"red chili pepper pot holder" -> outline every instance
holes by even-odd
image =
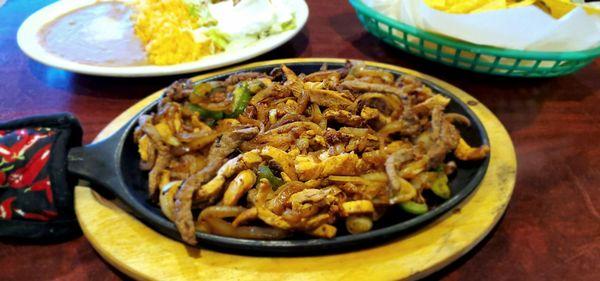
[[[68,175],[66,156],[69,148],[81,145],[82,129],[76,118],[67,113],[51,115],[30,117],[0,124],[0,237],[6,237],[24,239],[53,239],[72,236],[80,231],[78,226],[73,207],[73,189],[77,179]]]

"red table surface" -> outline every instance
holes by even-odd
[[[335,57],[371,60],[410,68],[435,76],[459,87],[477,98],[495,113],[508,130],[515,144],[518,161],[517,181],[513,196],[505,215],[496,228],[474,249],[454,263],[428,278],[435,280],[600,280],[600,59],[575,74],[551,79],[518,79],[484,76],[439,65],[404,53],[386,45],[365,31],[347,1],[314,1],[309,1],[310,15],[307,25],[295,38],[277,49],[252,61],[301,57]],[[145,96],[184,76],[130,79],[94,77],[76,74],[44,66],[26,57],[16,45],[16,31],[26,17],[53,1],[37,1],[9,0],[0,10],[0,121],[32,115],[67,111],[76,114],[85,129],[84,142],[90,142],[112,119]],[[96,253],[84,236],[60,244],[38,245],[0,240],[0,280],[115,280],[128,278],[106,262]]]

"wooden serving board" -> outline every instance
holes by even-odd
[[[448,90],[469,105],[482,122],[490,139],[491,157],[486,174],[478,188],[458,206],[428,225],[385,244],[370,248],[343,253],[317,256],[289,257],[250,256],[236,255],[186,246],[159,234],[142,223],[111,201],[106,200],[87,187],[79,186],[75,188],[75,207],[78,219],[84,233],[96,250],[111,264],[133,278],[159,280],[261,280],[284,279],[305,280],[309,279],[336,280],[342,279],[359,280],[418,279],[436,271],[465,254],[487,235],[505,211],[513,190],[516,176],[516,155],[510,137],[498,119],[483,105],[469,95],[455,87],[432,77],[410,70],[378,63],[369,63],[370,65],[395,69],[431,81]],[[96,141],[105,138],[117,130],[148,104],[160,97],[161,92],[157,92],[127,110],[108,125],[98,136]],[[338,62],[344,61],[339,59],[295,59],[274,61],[280,63],[303,61]],[[243,66],[236,69],[260,66],[271,61]],[[213,73],[195,77],[200,79]]]

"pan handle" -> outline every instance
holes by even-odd
[[[68,153],[67,162],[68,172],[91,182],[95,188],[98,186],[107,190],[118,197],[123,197],[123,189],[119,188],[121,184],[118,173],[117,164],[117,154],[120,138],[126,128],[121,128],[120,130],[109,137],[99,142],[80,147],[71,148]]]
[[[132,194],[123,180],[120,170],[121,161],[120,154],[123,148],[123,139],[130,125],[126,125],[105,140],[85,146],[73,148],[68,152],[67,163],[69,173],[91,182],[94,190],[100,192],[107,191],[119,199],[129,207],[133,215],[156,230],[174,239],[179,239],[179,235],[174,225],[162,215],[151,210]]]

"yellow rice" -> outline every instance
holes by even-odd
[[[149,63],[160,65],[168,65],[197,60],[202,57],[208,55],[213,54],[217,51],[217,47],[208,37],[200,35],[199,38],[194,38],[193,30],[199,27],[197,20],[190,12],[188,6],[181,0],[139,0],[136,5],[138,12],[135,21],[135,32],[145,46]]]

